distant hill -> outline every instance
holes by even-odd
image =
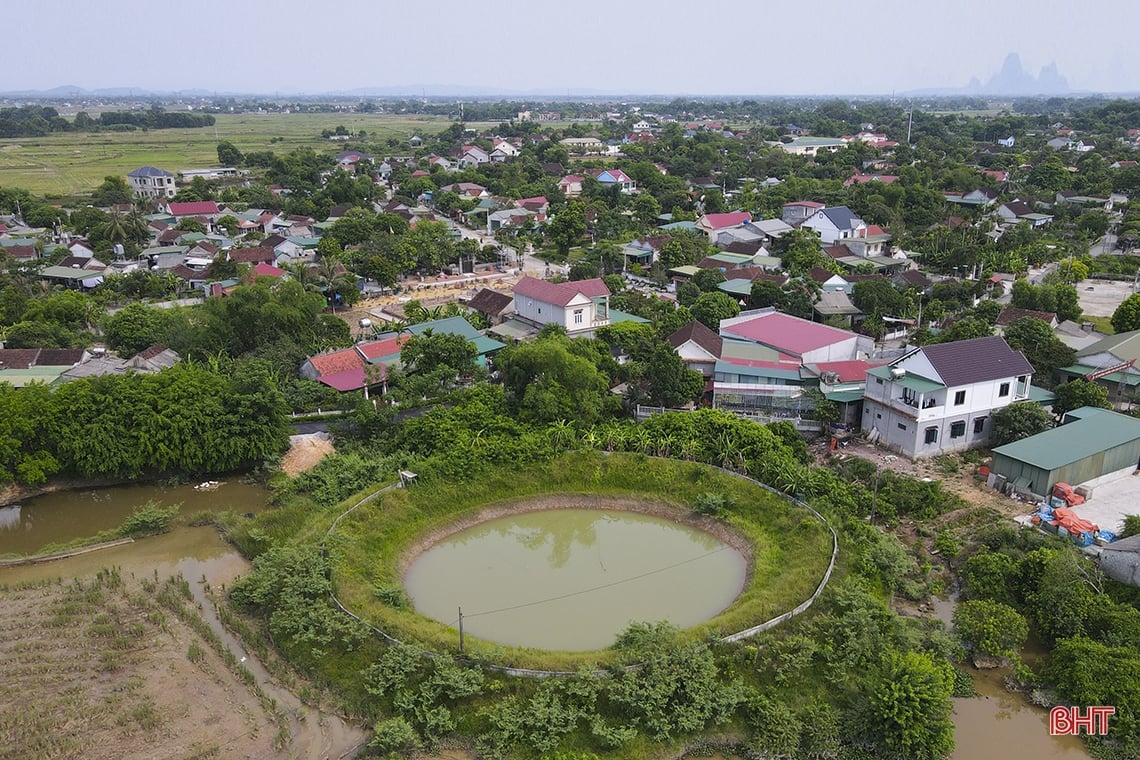
[[[1025,69],[1017,52],[1011,52],[1006,57],[1000,70],[984,82],[975,77],[964,87],[948,88],[922,89],[904,93],[908,95],[967,95],[1036,96],[1057,96],[1086,94],[1076,92],[1071,89],[1066,78],[1059,73],[1056,64],[1052,62],[1043,67],[1036,76]]]

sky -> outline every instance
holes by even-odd
[[[188,4],[146,0],[33,0],[12,14],[0,53],[0,91],[47,89],[68,84],[85,88],[129,87],[168,92],[195,89],[220,92],[319,93],[374,87],[450,85],[505,93],[707,95],[888,94],[920,89],[963,87],[974,76],[983,82],[999,70],[1007,54],[1016,51],[1031,74],[1052,61],[1074,90],[1140,93],[1140,69],[1124,31],[1140,29],[1140,2],[1129,0],[911,0],[816,0],[799,4],[785,0],[537,0],[488,3],[448,0],[196,0]]]

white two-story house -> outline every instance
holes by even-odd
[[[975,339],[926,346],[915,350],[881,367],[868,370],[861,429],[872,439],[913,459],[985,445],[990,439],[993,413],[1014,402],[1028,400],[1033,369],[1022,353],[1011,348],[1002,337],[984,337]]]
[[[593,331],[610,324],[609,301],[610,292],[603,280],[599,278],[561,283],[553,283],[525,275],[516,285],[513,292],[516,317],[540,327],[549,324],[562,325],[570,336],[592,335]]]

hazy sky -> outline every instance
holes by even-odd
[[[74,85],[86,88],[134,87],[168,91],[191,89],[250,92],[323,92],[373,86],[446,85],[565,94],[587,91],[648,94],[883,94],[920,88],[960,87],[976,76],[984,82],[999,69],[1007,53],[1017,52],[1031,74],[1053,60],[1074,89],[1107,92],[1140,91],[1140,68],[1129,42],[1140,27],[1140,3],[1135,0],[833,0],[719,0],[687,2],[672,0],[537,0],[488,3],[447,0],[196,0],[187,4],[146,0],[31,0],[8,14],[9,31],[0,47],[0,91]]]

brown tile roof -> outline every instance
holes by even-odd
[[[37,357],[41,349],[37,348],[29,349],[0,349],[0,368],[13,369],[28,369],[34,365]]]
[[[723,338],[702,323],[697,320],[693,320],[669,336],[667,340],[675,349],[691,340],[714,357],[720,358],[723,345]]]
[[[51,349],[45,348],[39,350],[39,354],[35,361],[35,366],[74,366],[82,361],[85,353],[85,349]]]
[[[1014,351],[1002,337],[994,336],[925,346],[921,350],[947,386],[952,387],[1024,375],[1032,375],[1033,368],[1020,351]]]
[[[467,306],[476,311],[491,316],[497,316],[513,302],[512,297],[508,294],[498,292],[488,288],[483,288],[468,302]]]
[[[1056,314],[1044,311],[1039,311],[1007,306],[1002,308],[995,323],[997,325],[1006,326],[1010,325],[1024,317],[1033,317],[1052,325],[1056,319]]]
[[[230,260],[239,263],[254,263],[263,262],[270,263],[274,261],[276,256],[272,248],[262,246],[260,247],[230,250],[229,255]]]

